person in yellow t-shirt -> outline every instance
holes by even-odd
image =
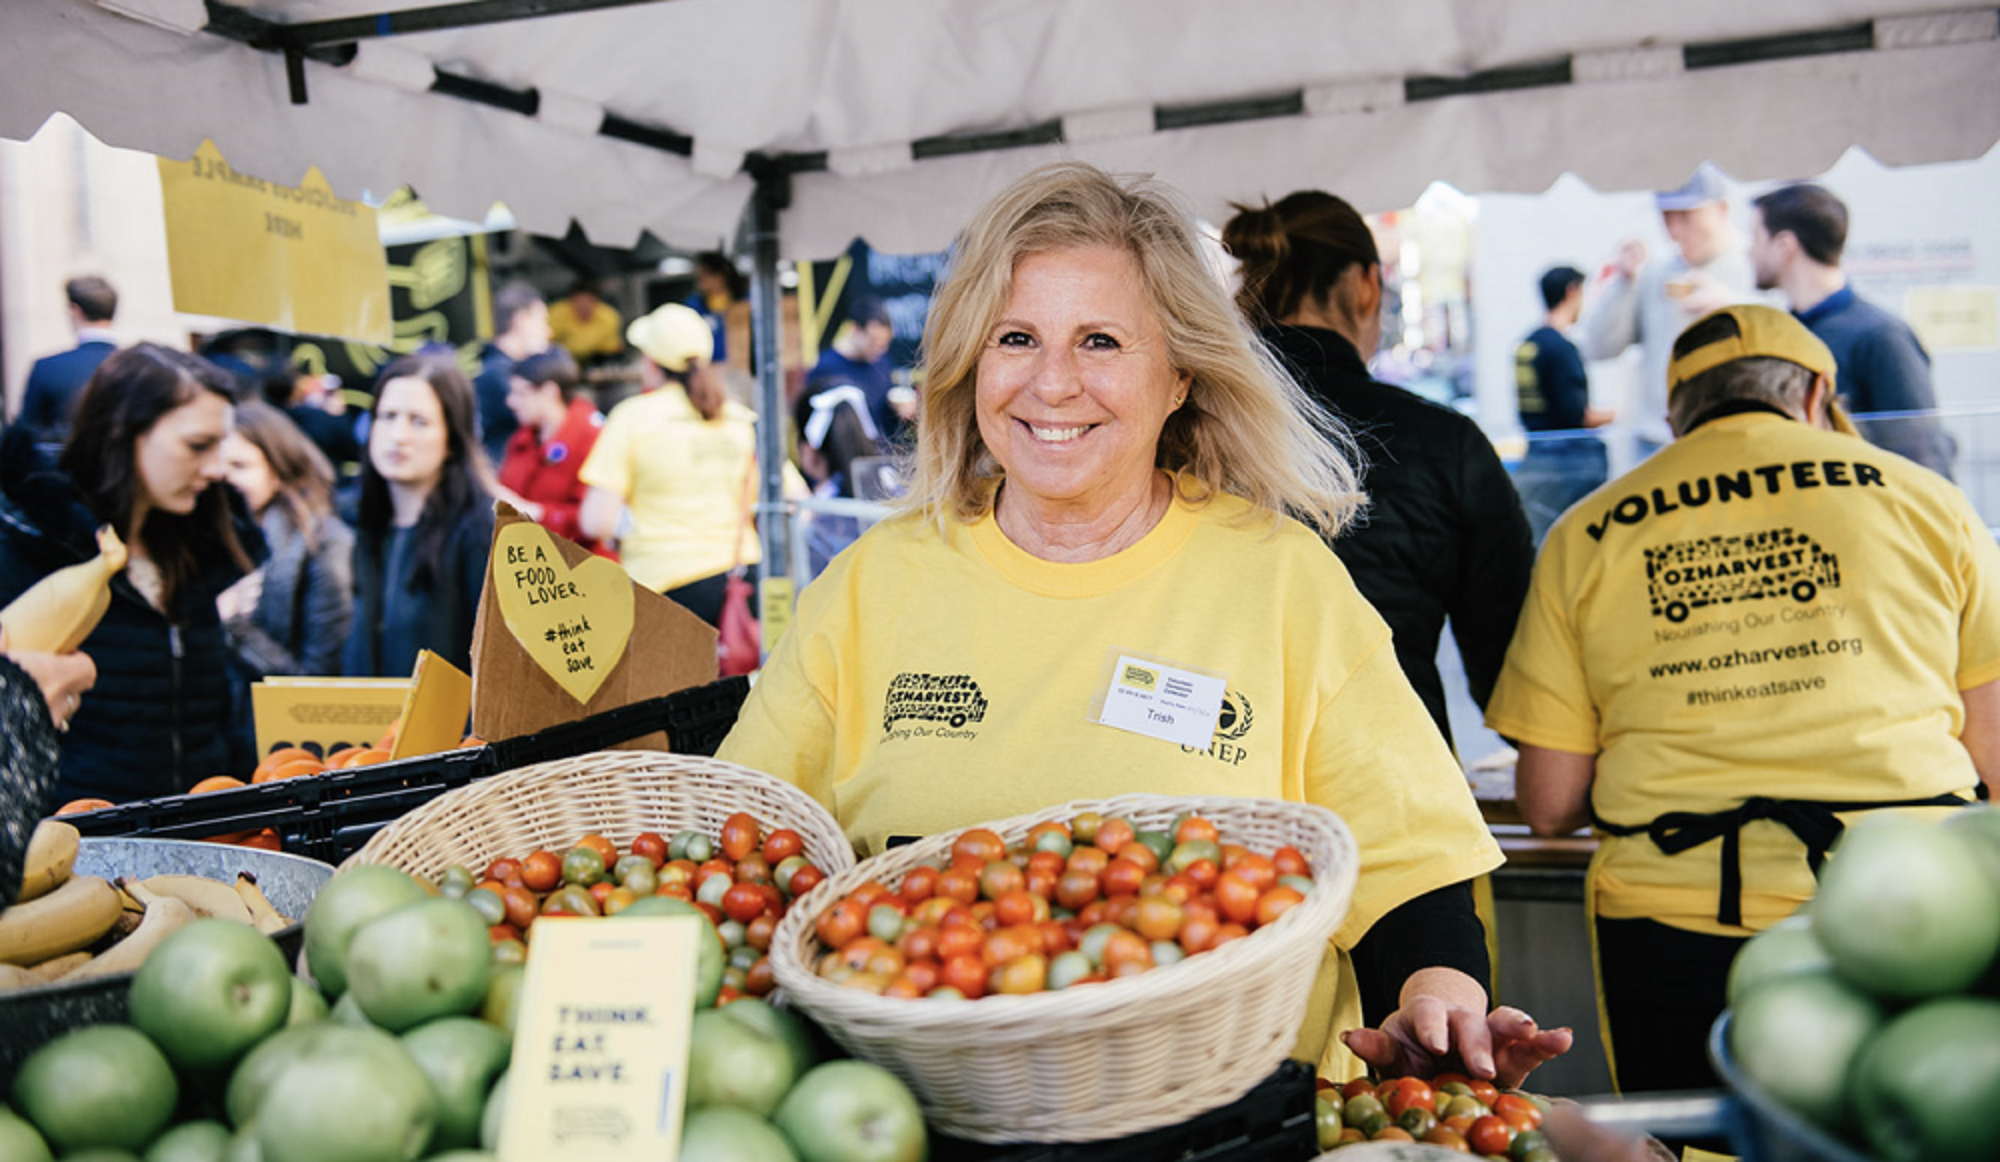
[[[577,518],[584,535],[603,542],[618,541],[621,561],[637,583],[665,594],[713,625],[719,622],[727,575],[735,565],[759,563],[762,551],[748,515],[755,484],[755,413],[732,400],[710,360],[713,340],[709,327],[692,308],[672,302],[633,322],[627,336],[662,378],[659,388],[621,401],[610,413],[578,477],[588,488]],[[621,511],[630,511],[630,528],[620,531]]]
[[[601,298],[596,281],[583,279],[574,283],[568,295],[548,307],[547,320],[551,341],[567,350],[582,364],[619,355],[624,351],[623,320],[619,311]]]
[[[1801,323],[1773,308],[1743,304],[1705,315],[1677,339],[1668,376],[1674,444],[1579,502],[1552,528],[1485,721],[1521,747],[1515,786],[1522,811],[1537,834],[1559,835],[1594,823],[1603,840],[1591,874],[1603,996],[1621,1089],[1710,1087],[1705,1036],[1723,1006],[1727,967],[1740,943],[1812,898],[1819,863],[1852,810],[1893,809],[1938,814],[1965,801],[1979,781],[2000,788],[2000,549],[1962,493],[1939,475],[1852,436],[1833,400],[1834,357]]]
[[[1485,949],[1468,882],[1502,860],[1452,756],[1398,666],[1387,629],[1317,534],[1285,511],[1332,532],[1362,501],[1337,428],[1265,354],[1205,265],[1190,220],[1150,183],[1127,186],[1087,165],[1038,169],[996,197],[965,232],[953,274],[939,290],[927,334],[928,369],[907,509],[866,533],[810,585],[719,756],[790,779],[826,803],[861,850],[1088,797],[1134,792],[1258,796],[1324,804],[1346,818],[1361,846],[1361,882],[1334,947],[1354,963],[1339,979],[1360,996],[1330,997],[1301,1023],[1303,1049],[1332,1071],[1352,1069],[1340,1046],[1394,1074],[1461,1068],[1511,1085],[1571,1043],[1568,1030],[1542,1031],[1519,1009],[1487,1009]],[[1104,707],[1127,666],[1144,667],[1208,692],[1173,724]]]

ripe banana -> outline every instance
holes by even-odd
[[[108,525],[97,530],[98,554],[89,560],[57,570],[40,580],[0,611],[0,624],[7,632],[10,650],[58,653],[73,653],[95,628],[110,605],[109,581],[126,566],[127,548]]]
[[[234,885],[237,894],[248,909],[258,930],[267,935],[272,935],[291,925],[292,921],[278,912],[258,886],[254,877],[246,873],[239,873]]]
[[[161,874],[139,881],[121,877],[120,885],[150,908],[153,901],[147,898],[148,893],[155,897],[171,897],[186,903],[198,916],[226,919],[254,927],[254,922],[249,908],[231,885],[199,876],[176,874]]]
[[[0,962],[28,966],[90,946],[109,930],[122,912],[117,893],[108,882],[98,877],[78,876],[38,899],[0,911]]]
[[[88,951],[79,951],[50,959],[32,967],[30,971],[43,982],[53,981],[75,970],[92,959],[92,954]]]
[[[180,899],[160,895],[148,902],[145,917],[137,930],[88,963],[58,979],[58,983],[65,984],[128,972],[136,972],[154,948],[169,935],[197,918],[194,910]]]
[[[25,870],[16,903],[26,903],[60,887],[70,877],[79,849],[79,833],[75,827],[58,819],[48,818],[39,822],[29,840],[25,855]]]

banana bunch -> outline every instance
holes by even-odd
[[[100,877],[72,875],[80,838],[74,827],[55,818],[42,821],[29,841],[21,900],[0,912],[0,992],[55,983],[67,984],[137,970],[151,950],[172,932],[199,917],[222,917],[272,934],[293,923],[269,902],[251,874],[243,873],[231,884],[191,875],[158,875],[148,878],[120,877],[115,885]]]
[[[96,627],[109,607],[111,578],[125,567],[128,549],[108,525],[97,531],[99,553],[89,560],[60,569],[43,578],[0,611],[0,626],[5,628],[9,648],[18,651],[73,653]]]

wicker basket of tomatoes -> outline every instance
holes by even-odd
[[[769,949],[778,985],[851,1053],[891,1069],[912,1087],[934,1129],[974,1141],[1084,1142],[1122,1137],[1168,1125],[1239,1099],[1276,1068],[1294,1046],[1328,940],[1345,917],[1360,862],[1354,838],[1337,815],[1317,806],[1262,799],[1132,795],[1071,803],[898,847],[833,875],[781,919]]]
[[[803,839],[803,855],[829,876],[855,865],[853,850],[831,815],[804,791],[771,776],[713,758],[651,751],[606,751],[528,766],[477,782],[435,798],[383,828],[341,866],[384,863],[432,880],[452,864],[479,869],[493,860],[543,849],[565,852],[584,834],[602,835],[623,851],[643,832],[670,834],[690,830],[718,837],[731,817],[745,812],[768,827],[794,830]]]

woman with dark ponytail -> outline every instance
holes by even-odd
[[[1238,306],[1311,395],[1353,431],[1369,463],[1362,483],[1370,501],[1364,517],[1331,543],[1361,590],[1392,628],[1399,663],[1447,740],[1451,740],[1443,683],[1435,662],[1441,632],[1448,617],[1476,700],[1482,709],[1492,691],[1526,592],[1534,556],[1532,534],[1514,489],[1489,440],[1469,418],[1398,388],[1371,380],[1366,361],[1380,344],[1383,289],[1378,251],[1368,225],[1346,201],[1323,191],[1299,191],[1263,208],[1240,207],[1223,230],[1223,245],[1242,263]]]

